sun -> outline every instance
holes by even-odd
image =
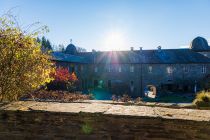
[[[104,40],[104,45],[105,43],[104,48],[104,50],[110,51],[113,50],[121,50],[125,48],[125,37],[123,33],[119,31],[113,31],[115,30],[111,31],[107,32],[107,33]]]

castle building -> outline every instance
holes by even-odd
[[[53,52],[52,55],[57,67],[64,67],[68,68],[70,72],[75,72],[79,78],[80,84],[80,89],[83,90],[91,88],[96,88],[100,86],[114,93],[126,93],[134,97],[140,96],[140,97],[144,96],[144,91],[147,89],[151,89],[155,92],[157,89],[157,94],[164,91],[171,92],[195,92],[201,88],[202,83],[210,74],[210,47],[205,39],[201,37],[196,37],[192,42],[189,48],[183,49],[163,49],[159,46],[157,49],[151,50],[143,50],[141,47],[139,50],[135,50],[132,48],[128,51],[102,51],[98,52],[94,51],[90,52],[77,52],[76,48],[73,44],[69,44],[64,52]]]

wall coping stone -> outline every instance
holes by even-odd
[[[0,111],[34,111],[55,112],[60,112],[72,114],[73,113],[81,113],[81,112],[94,114],[101,113],[99,114],[109,115],[116,116],[114,115],[121,116],[137,117],[148,118],[153,118],[151,117],[157,118],[172,119],[181,120],[202,121],[210,122],[210,110],[202,110],[194,109],[178,108],[180,109],[174,108],[150,106],[125,105],[117,104],[111,104],[110,102],[98,101],[75,102],[71,103],[48,102],[47,102],[25,101],[16,101],[18,102],[14,102],[4,105],[0,106]]]

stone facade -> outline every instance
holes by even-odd
[[[206,41],[201,40],[204,38],[199,38],[194,39],[192,45],[189,47],[192,49],[177,49],[165,50],[160,47],[156,50],[142,50],[137,51],[133,50],[129,51],[107,52],[96,52],[78,53],[77,56],[84,58],[86,61],[79,60],[75,62],[71,61],[71,59],[62,61],[55,59],[57,66],[68,67],[70,72],[75,72],[78,76],[81,83],[80,89],[87,89],[97,87],[100,83],[100,86],[115,93],[119,93],[123,94],[126,93],[132,96],[144,96],[144,90],[152,86],[156,88],[158,92],[161,91],[167,91],[194,92],[196,86],[196,90],[201,89],[201,83],[205,77],[207,77],[210,73],[210,58],[208,57],[210,53],[210,47],[205,45]],[[204,46],[199,48],[199,43]],[[68,45],[72,47],[74,45]],[[67,47],[68,50],[72,50],[70,49]]]

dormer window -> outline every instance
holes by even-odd
[[[166,69],[168,74],[172,74],[173,72],[173,70],[171,66],[168,66],[167,69]]]
[[[207,66],[203,65],[201,71],[202,73],[206,73],[206,67]]]
[[[95,67],[94,70],[95,73],[99,72],[98,71],[98,67]]]
[[[130,72],[134,72],[134,66],[132,64],[130,67]]]

